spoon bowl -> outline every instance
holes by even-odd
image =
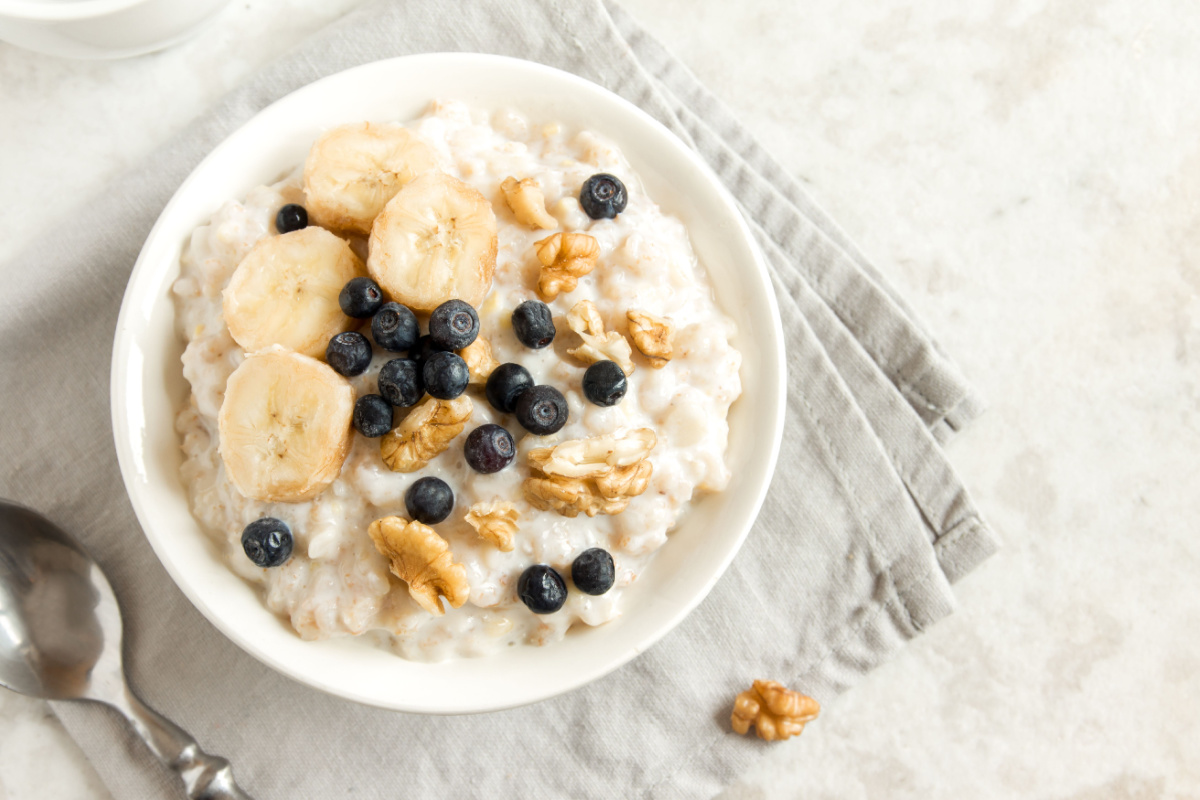
[[[154,753],[181,776],[187,797],[208,800],[250,800],[234,783],[231,766],[225,759],[204,753],[190,735],[145,705],[130,689],[125,678],[122,659],[122,621],[118,601],[101,568],[70,535],[36,512],[0,499],[0,686],[27,695],[49,700],[72,700],[104,703],[120,710]]]

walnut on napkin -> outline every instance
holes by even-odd
[[[801,733],[806,723],[816,718],[820,710],[819,704],[815,699],[787,689],[778,682],[755,680],[751,688],[739,694],[735,700],[731,721],[732,729],[739,734],[746,734],[753,723],[759,738],[768,741],[785,740]]]

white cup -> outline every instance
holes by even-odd
[[[126,57],[155,51],[178,42],[227,4],[230,0],[0,0],[0,39],[20,47],[56,56],[86,59]]]

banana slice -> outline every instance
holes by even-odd
[[[351,423],[355,399],[351,385],[326,364],[304,355],[275,347],[247,357],[229,377],[218,417],[219,451],[225,468],[235,486],[245,497],[274,502],[300,502],[316,496],[337,478],[353,442]]]
[[[368,235],[374,219],[399,189],[419,174],[437,166],[439,162],[436,152],[409,130],[399,125],[362,123],[339,127],[325,133],[314,144],[305,163],[304,182],[307,210],[318,225]]]
[[[376,219],[372,229],[369,246],[368,271],[393,299],[416,310],[431,311],[446,300],[459,299],[478,307],[490,290],[497,252],[497,224],[491,205],[483,195],[462,181],[439,171],[433,171],[417,177],[396,194]]]
[[[350,279],[365,274],[364,266],[345,240],[321,228],[308,228],[260,240],[238,266],[224,292],[223,315],[232,337],[246,352],[255,352],[276,344],[309,356],[322,357],[331,337],[361,324],[342,313],[338,300],[339,292]]]

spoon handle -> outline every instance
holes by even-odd
[[[194,800],[254,800],[237,786],[229,762],[224,758],[206,753],[188,733],[146,705],[126,685],[125,702],[117,705],[152,751],[167,765],[180,775],[189,799]]]

